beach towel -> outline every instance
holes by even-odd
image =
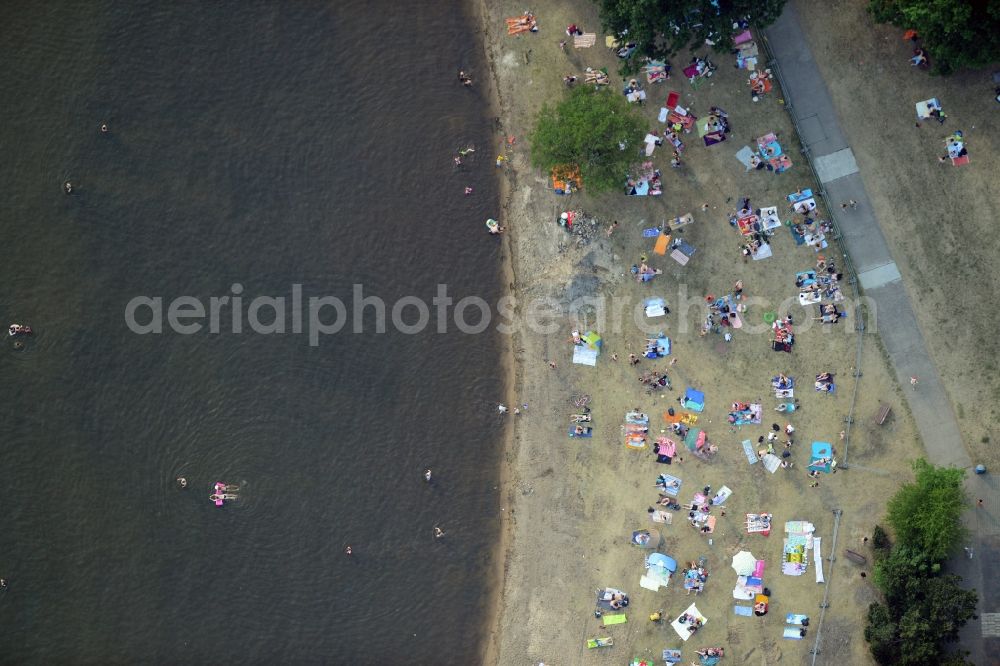
[[[796,640],[801,640],[803,637],[803,633],[807,630],[796,627],[786,627],[783,632],[783,638],[787,639]]]
[[[642,234],[644,238],[650,238],[658,236],[661,232],[660,227],[653,227],[642,230]]]
[[[809,621],[809,616],[802,614],[798,614],[788,613],[786,616],[786,623],[792,625],[803,626],[807,626]]]
[[[777,456],[771,453],[767,453],[761,459],[764,467],[770,472],[774,474],[781,465],[781,459]]]
[[[653,250],[654,254],[661,255],[665,255],[671,238],[671,236],[661,232],[657,238]]]
[[[599,353],[597,350],[589,348],[583,345],[575,345],[573,355],[573,363],[591,366],[596,366],[597,360]]]
[[[915,103],[916,113],[918,120],[926,120],[932,117],[930,113],[931,109],[941,111],[942,109],[939,100],[936,98],[932,98],[927,100]]]
[[[813,537],[813,558],[815,567],[816,581],[818,583],[824,583],[825,579],[823,569],[821,550],[821,537]]]
[[[811,457],[809,470],[819,470],[829,474],[832,470],[831,462],[833,456],[832,447],[828,442],[812,442]],[[824,458],[826,461],[823,465],[813,464]]]
[[[707,624],[707,619],[698,610],[695,604],[691,604],[678,618],[674,620],[671,624],[675,631],[682,640],[686,641],[695,633],[688,630],[689,624],[680,622],[681,618],[686,616],[693,617],[701,621],[701,625],[704,626]]]
[[[738,616],[749,617],[753,617],[753,611],[751,606],[736,604],[734,607],[734,613]]]
[[[574,35],[574,48],[589,48],[594,46],[596,42],[596,33],[584,33],[583,35]]]
[[[695,412],[702,412],[705,404],[705,397],[703,392],[688,387],[685,392],[684,403],[685,408]]]
[[[603,626],[609,626],[627,623],[627,618],[624,612],[620,614],[603,614],[602,616]]]
[[[662,510],[657,510],[649,514],[652,521],[656,523],[663,524],[672,524],[672,513]]]
[[[754,570],[753,574],[755,578],[762,578],[766,563],[765,560],[757,560]]]
[[[793,203],[804,200],[809,199],[813,197],[813,193],[810,188],[806,188],[806,189],[796,192],[789,194],[786,198],[789,203]]]
[[[669,91],[668,96],[666,102],[666,107],[671,110],[675,109],[679,101],[680,95],[677,91]]]
[[[681,661],[682,653],[680,650],[672,649],[664,649],[662,653],[662,657],[665,663],[669,664],[678,663]]]
[[[754,153],[752,149],[748,146],[745,146],[738,150],[735,154],[736,159],[745,166],[745,170],[749,171],[753,168],[752,165],[751,159]]]
[[[766,243],[762,243],[758,249],[753,253],[752,258],[755,260],[761,260],[772,257],[772,250],[770,245]]]
[[[739,600],[749,601],[754,599],[755,593],[754,591],[747,590],[738,582],[733,591],[733,598]]]
[[[666,313],[666,303],[664,298],[652,298],[644,300],[644,306],[646,317],[655,317],[664,316]]]
[[[690,258],[696,252],[696,248],[685,241],[685,240],[681,239],[675,243],[675,248]]]
[[[751,440],[742,440],[742,446],[746,455],[749,464],[753,464],[759,462]]]
[[[659,486],[661,493],[674,497],[677,497],[683,481],[677,477],[667,474],[661,474],[658,478],[664,479],[668,484],[666,488]],[[674,482],[676,482],[676,486],[671,487],[669,484]]]
[[[688,255],[686,255],[678,249],[674,249],[671,253],[670,256],[682,266],[686,266],[690,258]]]
[[[712,499],[712,506],[719,506],[725,503],[732,495],[732,490],[727,486],[723,485],[719,490],[717,494]]]
[[[710,515],[704,523],[704,527],[702,528],[702,532],[709,534],[714,533],[714,529],[717,521],[716,517]]]
[[[658,116],[658,121],[661,123],[666,123],[669,111],[666,107],[661,107]]]

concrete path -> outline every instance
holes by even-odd
[[[881,336],[900,384],[906,388],[907,399],[930,461],[938,465],[950,465],[969,470],[966,486],[974,506],[962,517],[971,534],[972,557],[958,556],[948,566],[980,592],[980,621],[970,621],[962,635],[962,648],[970,650],[973,663],[986,663],[984,655],[1000,653],[1000,578],[983,575],[983,568],[1000,565],[1000,496],[990,477],[971,474],[973,464],[963,444],[955,416],[919,329],[909,294],[875,216],[853,152],[842,130],[830,94],[799,24],[796,8],[789,2],[779,20],[764,33],[777,62],[785,100],[800,129],[800,139],[815,167],[857,273],[863,295],[872,300],[869,330]],[[857,201],[857,208],[839,209],[839,202]],[[984,508],[974,508],[976,497],[985,499]],[[910,377],[918,377],[918,384],[911,388]]]

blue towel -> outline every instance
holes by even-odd
[[[808,616],[803,614],[798,614],[788,613],[786,616],[786,623],[794,625],[802,625],[803,621],[808,621]]]
[[[662,474],[657,477],[665,479],[668,483],[673,482],[677,482],[677,486],[672,488],[668,486],[665,490],[660,485],[661,492],[670,496],[677,497],[682,483],[681,479],[667,474]]]
[[[797,233],[794,226],[788,226],[789,230],[793,237],[797,246],[802,246],[805,242],[805,237],[802,235]]]
[[[642,233],[644,238],[657,237],[660,233],[660,229],[656,227],[644,229]]]
[[[796,640],[800,640],[803,638],[801,634],[802,630],[798,627],[785,627],[783,634],[783,638],[787,639]]]
[[[754,464],[759,460],[754,450],[752,440],[743,440],[742,445],[747,458],[749,464]]]
[[[752,617],[753,615],[752,607],[748,606],[740,605],[734,605],[734,612],[737,616]]]
[[[675,247],[686,256],[691,257],[696,252],[696,248],[692,246],[682,239],[677,242]]]

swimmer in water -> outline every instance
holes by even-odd
[[[186,478],[182,477],[178,477],[176,480],[177,484],[182,488],[186,488],[187,486],[187,482]]]
[[[351,546],[349,544],[345,549],[345,554],[349,556],[352,555],[353,551]]]
[[[464,192],[466,196],[471,195],[473,192],[473,188],[468,186],[464,188]]]
[[[109,129],[107,124],[103,124],[100,126],[100,130],[102,133],[106,133],[110,130]]]
[[[462,162],[461,157],[457,156],[456,155],[453,159],[454,164],[457,166],[461,166]]]
[[[435,538],[442,538],[445,534],[445,533],[440,527],[436,526],[434,526],[434,534]]]
[[[425,481],[429,483],[431,481],[432,477],[432,473],[431,469],[426,469],[423,474]]]
[[[73,185],[70,181],[66,181],[64,184],[64,191],[67,195],[72,193],[73,189]]]

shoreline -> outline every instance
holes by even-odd
[[[516,439],[517,423],[511,414],[500,438],[502,453],[499,460],[498,477],[500,520],[497,543],[491,554],[492,572],[488,587],[489,599],[483,621],[485,629],[481,655],[481,664],[498,664],[500,660],[500,628],[509,551],[513,546],[512,503],[507,499],[508,486],[512,477],[511,460],[516,457]],[[492,17],[486,0],[474,0],[466,5],[469,9],[471,25],[476,28],[480,50],[479,57],[488,70],[488,76],[479,76],[478,88],[484,92],[489,114],[494,124],[490,150],[495,148],[496,131],[503,137],[503,129],[506,125],[493,56],[495,38],[490,29]],[[511,187],[506,171],[495,175],[497,185],[498,219],[509,229],[501,237],[501,256],[498,275],[502,281],[501,295],[513,295],[516,273],[511,230],[506,215],[511,195]],[[521,380],[521,368],[515,354],[517,336],[509,336],[507,344],[501,346],[500,370],[505,379],[504,404],[521,404],[516,401]]]

